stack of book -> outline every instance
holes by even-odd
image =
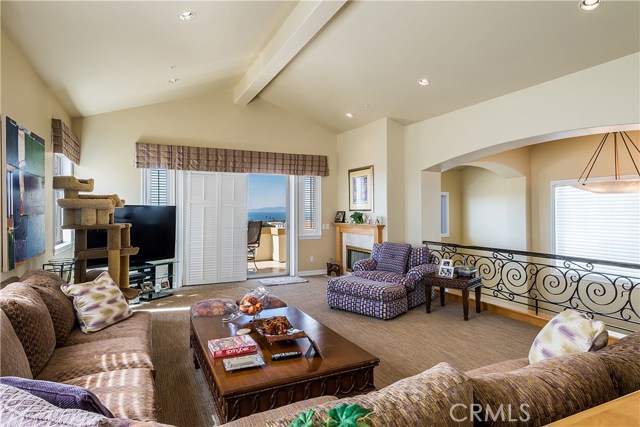
[[[214,359],[219,357],[234,356],[256,352],[258,348],[257,344],[249,335],[243,335],[237,336],[209,340],[208,345],[209,351]]]

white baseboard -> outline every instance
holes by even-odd
[[[301,277],[308,276],[322,275],[326,275],[326,269],[322,269],[318,270],[313,270],[303,271],[299,271],[297,275]]]

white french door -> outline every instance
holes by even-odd
[[[185,235],[184,262],[185,268],[185,285],[193,285],[246,280],[247,238],[247,181],[246,174],[198,172],[186,172],[184,181]]]

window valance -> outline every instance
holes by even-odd
[[[71,130],[61,119],[52,119],[52,131],[53,151],[64,155],[75,164],[79,164],[80,158],[80,143]]]
[[[158,168],[180,170],[219,172],[254,173],[295,175],[328,176],[328,160],[326,156],[320,155],[293,154],[203,147],[196,147],[142,143],[136,143],[135,162],[137,168]]]

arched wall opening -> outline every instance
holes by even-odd
[[[561,139],[598,138],[597,134],[610,130],[640,130],[640,52],[622,58],[488,101],[405,127],[405,235],[408,242],[418,244],[423,240],[440,240],[440,212],[441,172],[471,162],[504,155],[511,149],[529,150],[541,143]],[[548,189],[534,187],[533,178],[548,170],[546,163],[571,175],[563,179],[577,178],[588,159],[574,156],[561,156],[550,154],[546,161],[541,160],[543,156],[531,157],[528,162],[517,162],[523,169],[529,168],[530,213],[530,229],[529,250],[548,252],[550,239],[545,230],[549,220],[545,205],[548,201]],[[585,143],[584,151],[590,155],[596,147]],[[574,169],[580,169],[575,176]]]

